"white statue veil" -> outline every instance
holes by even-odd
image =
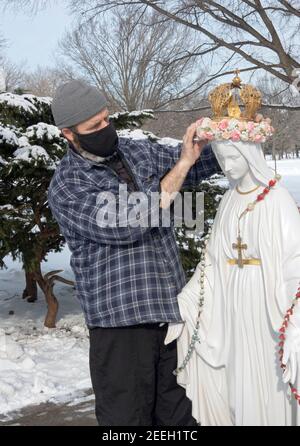
[[[226,153],[226,149],[228,146],[236,148],[244,157],[248,163],[251,172],[254,177],[262,184],[267,186],[270,180],[274,178],[275,174],[273,170],[268,166],[264,156],[261,144],[252,142],[244,141],[239,141],[235,142],[231,140],[224,140],[220,141],[212,141],[211,145],[214,153],[217,147],[219,151]],[[231,188],[235,187],[237,181],[229,179],[229,181]]]

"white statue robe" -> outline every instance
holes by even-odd
[[[202,425],[218,426],[223,425],[279,426],[300,425],[299,406],[289,390],[288,384],[284,384],[278,357],[278,331],[296,293],[300,275],[300,218],[297,206],[287,190],[277,184],[262,201],[243,217],[240,224],[242,240],[249,247],[243,251],[243,258],[261,258],[261,265],[246,265],[242,268],[227,263],[227,259],[237,258],[237,251],[231,247],[236,242],[238,217],[250,201],[254,201],[259,191],[243,196],[232,187],[224,196],[217,213],[207,250],[205,276],[205,300],[199,329],[200,343],[196,342],[196,349],[186,367],[177,377],[177,382],[186,389],[186,394],[192,400],[193,416]],[[184,361],[196,323],[200,290],[200,265],[198,265],[193,276],[177,297],[184,324],[169,324],[165,345],[177,338],[178,366]],[[299,376],[297,386],[300,391]]]

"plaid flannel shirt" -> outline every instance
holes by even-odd
[[[186,277],[180,260],[178,247],[176,243],[174,227],[146,227],[142,225],[132,227],[130,220],[127,226],[121,225],[121,217],[115,213],[117,225],[113,227],[104,227],[99,224],[99,217],[104,209],[99,201],[99,192],[112,193],[118,197],[120,178],[106,163],[89,161],[70,147],[58,166],[50,183],[48,194],[49,205],[71,252],[70,264],[75,276],[76,290],[88,327],[114,327],[159,322],[182,322],[177,301],[177,295],[186,283]],[[173,167],[180,157],[182,142],[174,147],[147,140],[135,140],[119,137],[118,151],[133,175],[137,189],[144,192],[147,202],[151,192],[160,192],[160,180]],[[190,170],[182,186],[197,186],[204,179],[219,171],[219,166],[210,146],[204,148],[200,157]],[[130,192],[127,202],[118,199],[119,210],[125,205],[130,209]],[[140,219],[146,219],[152,211],[149,204],[149,210]]]

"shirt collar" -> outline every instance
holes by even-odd
[[[119,144],[116,152],[112,155],[107,157],[103,157],[92,154],[81,148],[75,148],[75,146],[70,142],[69,141],[69,146],[70,152],[76,156],[78,159],[78,157],[82,160],[86,161],[87,165],[87,167],[92,167],[92,165],[96,164],[100,165],[103,164],[107,164],[107,163],[116,159],[120,157],[119,153],[118,152],[121,144],[120,145],[120,137],[119,140]],[[121,138],[121,143],[124,141]]]

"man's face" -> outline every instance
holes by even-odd
[[[95,132],[104,128],[109,124],[109,112],[107,108],[105,108],[95,115],[87,120],[76,125],[74,130],[78,133],[83,134],[87,134]],[[74,144],[75,148],[79,146],[77,135],[69,128],[62,128],[62,132],[65,137],[69,141]]]

